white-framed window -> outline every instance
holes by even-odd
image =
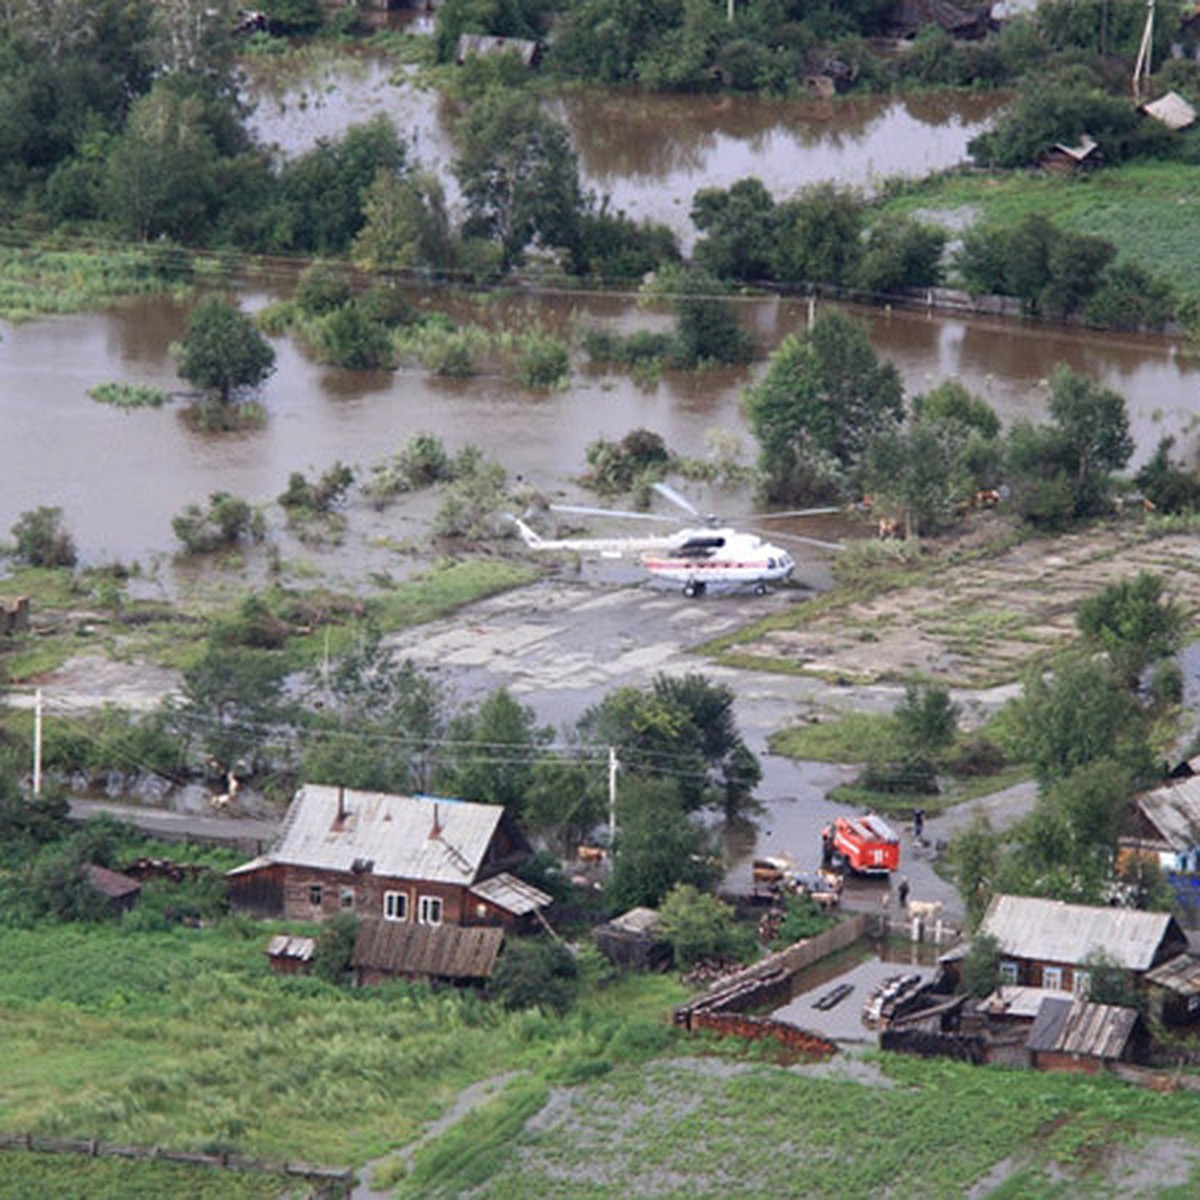
[[[1073,994],[1077,997],[1086,999],[1090,986],[1090,971],[1076,968],[1073,975],[1072,988]]]
[[[1013,986],[1017,985],[1018,979],[1018,966],[1016,962],[1011,960],[1002,960],[999,965],[999,972],[1002,985]]]
[[[443,902],[441,897],[429,895],[423,895],[419,897],[418,910],[418,923],[425,925],[441,925],[443,917]]]
[[[355,904],[355,894],[353,888],[342,888],[340,892],[339,900],[341,909],[352,909]]]
[[[408,921],[408,892],[384,892],[383,901],[383,913],[384,919],[394,921]]]
[[[309,901],[312,906],[319,907],[322,905],[323,896],[321,884],[311,884],[309,887]]]
[[[1063,990],[1063,976],[1061,967],[1052,967],[1048,966],[1043,968],[1042,975],[1042,986],[1044,989],[1060,991]]]

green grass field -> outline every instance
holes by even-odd
[[[931,178],[903,189],[881,209],[886,215],[942,213],[977,214],[976,219],[1009,225],[1032,213],[1045,214],[1065,230],[1107,238],[1118,248],[1118,261],[1135,263],[1156,276],[1168,279],[1185,299],[1200,300],[1200,241],[1195,234],[1200,215],[1200,168],[1171,162],[1141,162],[1098,170],[1088,175],[1062,176],[1031,172],[949,174]]]
[[[831,1068],[789,1066],[760,1051],[672,1032],[667,1016],[685,992],[670,977],[630,977],[601,984],[593,962],[589,990],[576,1010],[564,1017],[505,1012],[474,995],[404,987],[349,993],[312,980],[271,976],[263,952],[269,929],[237,920],[215,929],[138,934],[118,926],[5,930],[0,958],[0,1129],[206,1151],[224,1150],[356,1167],[416,1140],[470,1084],[502,1079],[492,1097],[415,1150],[410,1166],[392,1159],[377,1174],[402,1197],[605,1198],[711,1196],[957,1197],[990,1178],[979,1196],[1185,1196],[1200,1183],[1200,1106],[1194,1093],[1160,1094],[1111,1081],[882,1056],[836,1060]],[[0,1196],[273,1196],[280,1180],[187,1170],[154,1163],[125,1164],[11,1152],[0,1167]]]

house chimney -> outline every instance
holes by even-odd
[[[434,808],[433,824],[429,836],[431,840],[440,838],[442,833],[442,827],[440,821],[440,813],[439,806],[435,801]]]
[[[337,790],[337,822],[340,824],[344,822],[346,817],[345,798],[345,790],[344,786],[339,786]]]

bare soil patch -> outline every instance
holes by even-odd
[[[840,604],[801,606],[787,623],[775,622],[751,631],[734,649],[739,661],[762,660],[762,665],[861,681],[922,676],[960,687],[988,686],[1015,678],[1032,661],[1044,661],[1076,637],[1075,614],[1081,600],[1113,581],[1147,570],[1165,576],[1172,596],[1192,615],[1200,611],[1200,539],[1189,533],[1157,534],[1152,528],[1109,526],[1053,538],[1026,541],[991,558],[934,563],[919,582]]]

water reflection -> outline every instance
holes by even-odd
[[[584,186],[631,215],[668,224],[688,248],[694,235],[688,215],[695,191],[702,187],[727,187],[745,177],[758,176],[777,198],[785,198],[806,184],[828,179],[868,189],[891,175],[921,175],[963,161],[967,142],[985,127],[1001,101],[993,96],[946,94],[930,99],[866,97],[827,102],[712,95],[667,95],[585,88],[566,92],[546,104],[567,125],[579,156]],[[378,114],[386,114],[411,141],[416,158],[442,175],[451,207],[458,203],[457,186],[449,170],[455,156],[451,128],[461,106],[450,97],[414,86],[411,70],[371,53],[277,63],[265,58],[247,61],[247,94],[256,100],[250,127],[262,143],[292,156]]]

